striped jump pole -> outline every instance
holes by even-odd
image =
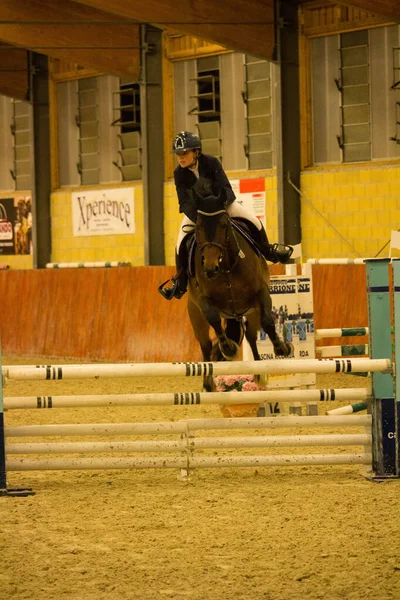
[[[51,396],[14,397],[4,398],[4,408],[8,410],[17,409],[42,409],[88,407],[131,406],[180,406],[226,404],[248,404],[270,402],[286,403],[306,401],[312,402],[341,401],[366,401],[372,399],[372,390],[367,388],[343,388],[339,389],[299,390],[278,390],[227,392],[209,392],[205,393],[195,392],[144,394],[131,394]]]
[[[342,414],[346,415],[351,414],[358,412],[369,409],[368,408],[368,403],[366,402],[360,402],[358,403],[352,404],[334,409],[326,411],[327,416],[328,415],[338,415]]]
[[[394,395],[393,379],[392,374],[372,372],[372,378],[374,401],[372,405],[373,464],[374,478],[379,479],[398,477],[398,458],[396,448],[397,429],[396,406]],[[375,359],[392,356],[391,323],[388,268],[389,259],[375,259],[366,261],[368,310],[371,356]]]
[[[121,364],[99,364],[28,366],[10,366],[3,368],[3,376],[10,379],[19,380],[54,380],[69,379],[130,377],[183,376],[190,377],[207,375],[216,376],[223,375],[264,374],[311,373],[326,373],[377,372],[391,372],[391,360],[387,358],[375,359],[344,358],[342,359],[275,359],[266,361],[224,362],[151,363]]]
[[[365,336],[369,335],[369,327],[354,327],[352,328],[335,328],[323,329],[323,328],[315,330],[315,339],[317,340],[325,338],[350,337],[361,336]]]

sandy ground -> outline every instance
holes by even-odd
[[[69,600],[152,600],[165,598],[199,600],[299,600],[310,599],[339,600],[383,600],[400,598],[400,555],[399,482],[372,483],[363,477],[360,466],[234,468],[198,470],[186,481],[178,480],[178,470],[41,471],[8,474],[9,487],[31,487],[37,495],[25,498],[0,498],[1,532],[0,600],[52,600],[65,598]],[[42,423],[100,423],[173,420],[189,417],[220,416],[219,407],[100,408],[6,411],[6,425]],[[53,382],[9,382],[4,396],[201,390],[200,380],[148,379]],[[343,375],[318,377],[319,387],[364,387],[366,379]],[[6,358],[3,364],[34,364],[43,361]],[[311,448],[299,452],[324,452],[324,448]],[[354,449],[331,449],[327,450],[347,452]]]

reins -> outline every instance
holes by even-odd
[[[231,265],[229,269],[220,269],[221,273],[225,274],[230,275],[237,265],[240,259],[245,258],[245,254],[241,248],[238,240],[234,230],[230,222],[231,232],[236,245],[236,250],[237,250],[233,264]],[[219,244],[212,241],[208,241],[201,245],[199,249],[201,254],[206,247],[215,247],[222,252],[222,257],[226,255],[229,249],[229,245],[230,237],[228,232],[226,240],[226,245]],[[222,209],[211,213],[198,210],[198,213],[204,216],[215,216],[226,213],[226,209]]]

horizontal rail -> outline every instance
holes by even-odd
[[[11,426],[5,428],[5,437],[70,436],[97,435],[141,435],[165,433],[185,433],[191,431],[217,429],[224,430],[265,429],[288,428],[341,427],[371,426],[371,415],[339,416],[285,416],[254,418],[225,418],[189,419],[176,422],[140,423],[96,424],[70,424]]]
[[[21,380],[58,380],[62,379],[105,378],[145,376],[200,376],[205,375],[216,376],[220,375],[310,373],[339,373],[362,372],[388,372],[391,368],[391,359],[343,358],[341,359],[277,359],[260,361],[234,362],[227,361],[215,363],[194,362],[184,363],[91,364],[69,365],[27,366],[9,366],[3,367],[3,376],[10,379]]]
[[[58,470],[98,470],[144,468],[179,468],[184,469],[200,467],[206,468],[221,467],[288,466],[313,465],[330,465],[371,464],[372,458],[371,453],[360,453],[352,454],[277,455],[247,456],[222,456],[192,457],[188,459],[184,457],[125,457],[85,458],[11,459],[7,461],[7,470],[12,471]]]
[[[19,443],[6,445],[6,455],[25,454],[65,454],[141,452],[185,452],[189,449],[192,451],[202,449],[279,447],[328,446],[371,445],[373,437],[369,434],[328,434],[324,435],[271,436],[225,437],[189,438],[188,445],[185,439],[173,441],[91,442]]]
[[[278,390],[227,392],[211,392],[207,393],[193,392],[148,394],[132,394],[47,396],[9,397],[4,398],[4,409],[29,409],[87,407],[127,406],[162,406],[171,405],[176,406],[226,404],[247,404],[269,402],[289,403],[295,401],[365,401],[372,397],[372,390],[368,388],[340,388],[336,389],[304,390]]]
[[[369,336],[369,327],[355,327],[353,328],[341,328],[319,329],[315,330],[315,339],[317,340],[325,338],[349,337],[360,336]]]

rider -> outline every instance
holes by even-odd
[[[175,184],[179,202],[180,213],[184,213],[178,236],[176,248],[176,265],[177,273],[172,279],[172,285],[166,288],[162,284],[159,288],[160,293],[168,300],[175,298],[180,299],[186,291],[188,282],[187,269],[187,257],[186,244],[182,243],[187,234],[194,230],[197,214],[197,209],[195,197],[192,189],[199,177],[210,180],[215,197],[224,192],[225,206],[230,217],[236,217],[246,220],[250,225],[250,232],[265,258],[273,263],[287,263],[292,255],[293,247],[269,243],[266,232],[261,222],[254,213],[244,207],[237,201],[229,181],[218,159],[210,155],[201,153],[202,148],[199,136],[190,132],[184,131],[177,134],[173,141],[172,152],[176,154],[179,163],[174,172]]]

